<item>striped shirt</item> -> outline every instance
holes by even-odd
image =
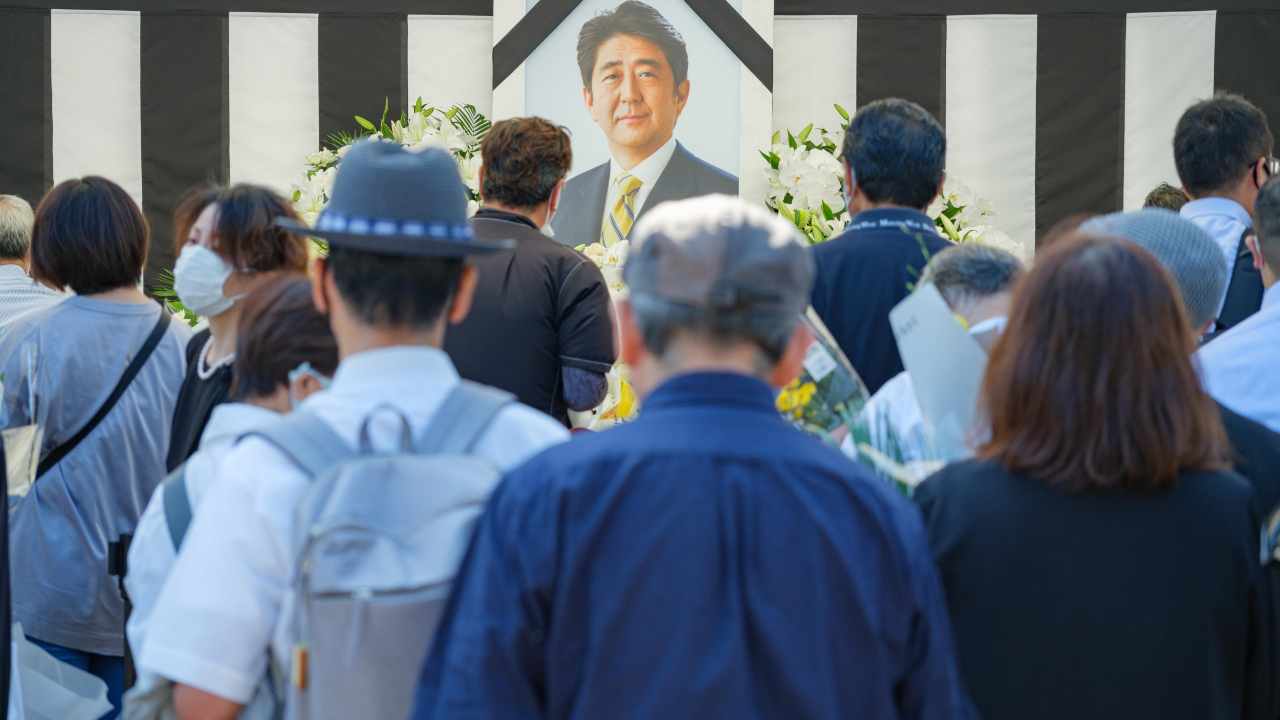
[[[67,296],[38,283],[27,274],[20,265],[12,264],[0,265],[0,332],[16,318],[30,311],[41,308],[61,300]]]

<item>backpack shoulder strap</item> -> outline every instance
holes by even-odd
[[[158,319],[140,349],[133,357],[109,395],[95,413],[78,432],[53,450],[39,462],[36,474],[37,479],[42,476],[55,466],[73,450],[99,425],[116,405],[164,337],[170,324],[171,316],[165,308],[161,308]]]
[[[311,480],[322,472],[357,454],[355,450],[325,421],[312,413],[300,411],[289,415],[280,421],[242,435],[239,440],[255,437],[266,441],[282,453]]]
[[[416,451],[424,454],[455,453],[465,454],[471,451],[502,409],[514,402],[514,395],[482,385],[463,380],[450,393],[436,412],[415,444]]]
[[[192,508],[186,482],[186,463],[183,463],[166,478],[161,487],[164,514],[170,537],[175,553],[179,551],[192,520]]]

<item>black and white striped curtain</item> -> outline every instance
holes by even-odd
[[[352,129],[352,115],[377,116],[386,98],[395,113],[419,96],[434,103],[471,103],[490,113],[495,33],[492,2],[473,0],[371,0],[360,4],[330,0],[189,0],[185,2],[98,0],[47,3],[0,0],[0,189],[35,200],[56,181],[89,173],[111,176],[141,201],[153,229],[153,269],[172,262],[171,209],[183,190],[202,181],[256,181],[288,191],[308,153],[333,131]],[[776,0],[773,33],[773,127],[798,129],[809,122],[836,124],[832,103],[854,106],[885,96],[906,96],[931,109],[948,128],[948,173],[993,203],[999,227],[1024,243],[1068,213],[1135,207],[1154,184],[1176,180],[1170,149],[1173,125],[1185,106],[1220,89],[1243,93],[1264,109],[1280,131],[1280,8],[1251,0],[1218,0],[1212,8],[1182,0],[1109,2],[1078,0],[966,0]]]

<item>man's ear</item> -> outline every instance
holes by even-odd
[[[806,323],[800,322],[792,333],[782,357],[775,366],[769,378],[770,384],[778,388],[783,388],[800,375],[803,369],[803,362],[808,350],[814,339],[813,335]]]
[[[582,87],[582,94],[584,105],[590,112],[593,108],[593,96],[589,87]]]
[[[677,116],[683,111],[688,101],[691,85],[690,81],[687,79],[677,85],[675,88]]]
[[[853,199],[855,195],[856,191],[851,167],[847,161],[842,161],[843,171],[843,177],[845,192],[845,200],[847,208],[852,212]]]
[[[561,196],[566,180],[562,178],[554,187],[548,199],[548,217],[553,216],[558,209],[560,202]]]
[[[484,192],[484,181],[486,168],[485,168],[483,163],[477,172],[477,187],[479,190],[480,199],[482,203],[485,201]]]
[[[642,335],[635,321],[634,312],[628,301],[623,300],[616,303],[619,343],[619,359],[630,366],[637,366],[646,353]]]
[[[477,283],[478,275],[474,266],[469,264],[464,266],[463,271],[459,279],[457,288],[448,311],[448,323],[457,325],[464,321],[471,309]]]
[[[321,315],[328,315],[330,310],[328,299],[325,292],[325,284],[330,282],[331,274],[328,270],[327,259],[323,257],[317,257],[312,267],[312,297],[315,308]]]
[[[1265,264],[1263,255],[1260,248],[1258,238],[1256,234],[1250,234],[1245,239],[1246,244],[1251,254],[1253,267],[1261,272],[1264,268]]]

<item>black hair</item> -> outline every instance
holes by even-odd
[[[55,187],[42,199],[35,211],[31,244],[31,270],[34,278],[56,288],[68,287],[81,295],[90,295],[138,284],[147,257],[150,233],[148,225],[141,211],[125,190],[111,180],[98,176],[87,176],[83,178],[66,180]]]
[[[1024,269],[1017,257],[1006,251],[977,243],[967,243],[948,247],[934,256],[926,266],[920,282],[932,282],[951,308],[963,303],[978,301],[997,294],[1010,291]]]
[[[937,120],[918,104],[905,100],[893,98],[873,102],[860,109],[853,118],[846,132],[841,156],[851,168],[854,182],[871,202],[884,202],[924,210],[936,196],[943,181],[946,145],[944,132]]]
[[[333,377],[338,363],[338,349],[327,318],[314,307],[310,280],[302,273],[282,273],[250,292],[243,302],[237,334],[236,351],[232,374],[231,400],[242,401],[252,398],[269,396],[288,383],[289,372],[307,362],[320,374]]]
[[[504,119],[494,124],[483,140],[481,150],[484,172],[481,196],[484,201],[501,203],[511,208],[532,208],[548,201],[556,185],[568,174],[572,161],[571,140],[566,130],[538,117]]]
[[[464,267],[464,261],[457,258],[405,257],[371,253],[331,245],[327,263],[338,291],[344,300],[365,324],[380,326],[404,326],[418,328],[430,328],[441,318],[456,290]]]
[[[615,35],[633,35],[652,42],[662,50],[672,70],[674,83],[677,87],[687,79],[689,62],[686,44],[679,32],[656,9],[638,0],[625,0],[613,10],[602,13],[587,21],[580,30],[577,47],[577,58],[581,73],[584,88],[589,89],[599,47]]]
[[[1242,96],[1224,93],[1192,105],[1181,117],[1176,126],[1173,144],[1176,169],[1184,187],[1194,198],[1225,189],[1247,174],[1252,164],[1272,152],[1274,141],[1265,114]]]

